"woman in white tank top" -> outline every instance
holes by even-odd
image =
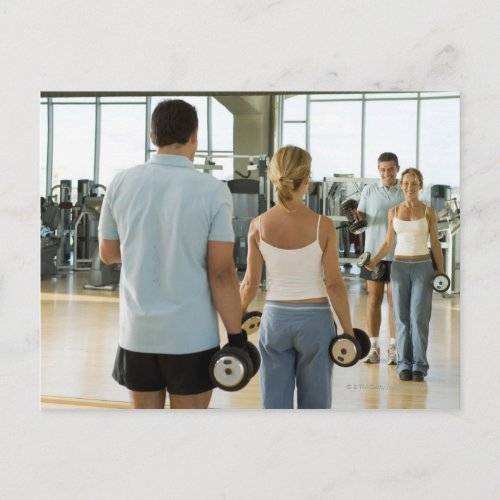
[[[260,330],[259,347],[262,359],[260,374],[263,408],[294,408],[294,388],[297,387],[297,408],[331,408],[331,378],[333,365],[328,353],[329,344],[336,333],[328,299],[330,299],[344,332],[353,335],[346,288],[339,270],[335,227],[330,219],[318,215],[304,205],[303,198],[309,183],[311,158],[308,152],[295,146],[286,146],[275,152],[269,167],[269,177],[274,184],[276,205],[251,222],[248,238],[247,270],[240,289],[243,312],[246,310],[258,291],[264,261],[266,265],[267,290]]]
[[[410,167],[402,173],[401,184],[405,198],[404,202],[392,208],[388,215],[388,230],[386,240],[367,266],[371,271],[396,243],[395,256],[391,270],[391,281],[393,289],[394,312],[396,325],[397,365],[400,381],[423,381],[428,372],[429,366],[426,355],[433,294],[432,280],[435,273],[431,259],[431,253],[438,273],[444,273],[443,257],[438,235],[436,214],[433,209],[427,206],[419,200],[419,192],[423,187],[423,177],[419,170]],[[430,238],[430,253],[427,245]]]

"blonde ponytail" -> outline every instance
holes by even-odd
[[[289,145],[281,148],[273,155],[269,168],[269,177],[273,184],[278,202],[288,210],[288,204],[293,198],[292,193],[298,189],[310,175],[311,157],[308,152],[296,146]]]

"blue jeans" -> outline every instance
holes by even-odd
[[[395,319],[397,354],[397,369],[398,373],[405,369],[415,371],[420,371],[426,376],[429,368],[426,355],[429,332],[429,326],[431,315],[433,290],[432,281],[435,273],[430,259],[422,261],[410,261],[394,260],[391,269],[391,280],[393,292],[394,315]]]
[[[333,363],[329,355],[329,345],[336,333],[332,314],[329,304],[292,304],[266,300],[260,327],[259,349],[262,360],[260,378],[263,408],[290,409],[294,407],[294,391],[297,387],[297,405],[299,409],[312,408],[331,408],[331,403]]]

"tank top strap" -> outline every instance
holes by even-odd
[[[428,207],[426,204],[425,209],[424,217],[427,217],[427,211]]]
[[[258,221],[259,236],[259,240],[262,241],[261,226],[261,217],[259,214]]]
[[[317,231],[316,240],[319,241],[319,232],[321,217],[321,215],[318,215]]]

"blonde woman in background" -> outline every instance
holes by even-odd
[[[396,330],[397,360],[397,369],[400,380],[422,382],[427,375],[429,365],[426,354],[427,350],[433,291],[432,281],[436,272],[433,267],[432,258],[436,264],[437,273],[444,273],[444,261],[438,234],[436,211],[419,200],[419,193],[423,188],[423,176],[417,168],[408,168],[401,174],[401,184],[405,199],[402,203],[390,209],[388,215],[388,229],[385,241],[366,267],[372,270],[395,245],[394,256],[391,272]],[[430,252],[428,246],[430,240]]]
[[[274,186],[276,205],[251,222],[249,230],[247,268],[240,290],[243,312],[246,310],[258,291],[263,263],[266,264],[267,290],[260,330],[259,349],[262,359],[260,374],[263,408],[294,408],[294,389],[297,389],[297,408],[331,408],[332,362],[329,355],[329,345],[336,332],[328,299],[330,299],[344,333],[353,335],[346,288],[339,270],[335,228],[331,220],[315,213],[304,205],[303,198],[310,180],[311,156],[307,151],[295,146],[284,146],[274,154],[269,167],[269,177]]]

